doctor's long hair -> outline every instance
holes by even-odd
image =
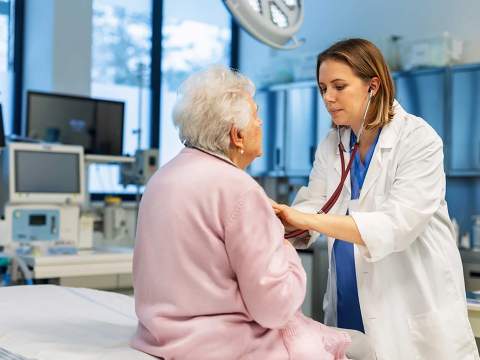
[[[380,81],[380,85],[377,94],[372,98],[368,117],[365,124],[365,129],[376,129],[382,127],[390,122],[394,115],[393,104],[395,93],[394,83],[384,57],[378,48],[368,40],[356,38],[352,38],[337,42],[319,54],[317,58],[316,74],[317,84],[319,87],[319,69],[322,63],[327,60],[333,60],[342,62],[348,65],[358,77],[367,82],[374,77],[378,77]]]

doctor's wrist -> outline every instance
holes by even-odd
[[[314,214],[306,214],[305,221],[305,226],[302,228],[305,230],[314,230],[316,229],[316,225],[318,222],[318,217],[322,215]]]

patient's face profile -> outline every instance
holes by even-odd
[[[263,151],[262,148],[262,122],[258,115],[258,107],[254,100],[253,100],[252,96],[248,95],[248,102],[250,109],[250,117],[249,121],[247,125],[242,131],[244,135],[244,154],[245,158],[249,160],[249,162],[253,161],[257,157],[261,156]]]

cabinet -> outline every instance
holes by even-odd
[[[312,81],[308,82],[279,85],[257,91],[255,99],[259,107],[259,115],[263,122],[263,147],[264,153],[262,157],[255,160],[249,168],[249,172],[254,176],[282,176],[303,177],[308,176],[311,170],[318,141],[324,137],[330,128],[331,124],[330,117],[323,104],[322,100],[318,94],[316,83]]]
[[[320,144],[326,137],[328,133],[332,128],[332,121],[331,116],[326,108],[322,97],[319,94],[317,97],[317,103],[316,126],[316,130],[317,144]]]
[[[449,134],[452,150],[450,153],[450,170],[454,173],[475,173],[480,174],[480,65],[465,65],[461,66],[452,67],[451,80],[451,120],[449,128]]]
[[[447,173],[451,175],[470,176],[480,176],[480,64],[476,64],[399,72],[393,74],[396,88],[396,98],[407,112],[421,117],[431,125],[443,140]],[[253,163],[251,167],[252,176],[308,176],[314,159],[314,153],[318,143],[324,138],[331,127],[331,119],[318,92],[316,82],[311,81],[273,86],[257,92],[257,101],[260,107],[260,115],[264,124],[264,156]]]
[[[421,117],[434,128],[443,140],[447,174],[454,176],[480,176],[480,64],[474,64],[430,69],[423,69],[397,73],[393,75],[396,87],[396,98],[404,108],[408,112]]]
[[[275,109],[275,94],[269,91],[264,90],[256,91],[255,100],[258,106],[258,114],[262,122],[262,143],[263,155],[255,159],[249,167],[249,173],[253,176],[265,176],[273,167],[273,162],[274,162],[272,150],[274,146],[272,137],[269,135],[275,131],[276,114]]]
[[[285,109],[286,103],[286,94],[284,89],[274,89],[276,90],[271,90],[274,101],[273,106],[275,113],[275,126],[270,130],[272,130],[269,135],[272,139],[273,146],[270,150],[272,153],[273,162],[272,166],[269,170],[269,175],[276,176],[276,175],[281,176],[285,175],[285,143],[286,129],[285,131],[286,119]]]
[[[323,299],[327,290],[328,272],[329,261],[328,256],[328,246],[326,237],[322,235],[312,244],[310,248],[303,250],[297,250],[307,276],[307,284],[305,300],[302,306],[302,310],[304,314],[320,322],[324,322]]]
[[[306,87],[290,88],[285,91],[285,120],[284,149],[284,168],[286,175],[293,176],[306,176],[310,173],[314,158],[317,140],[316,131],[317,92],[315,87],[308,86]]]
[[[396,98],[404,109],[408,112],[422,118],[426,121],[436,130],[440,137],[444,138],[445,132],[445,119],[447,112],[447,72],[446,68],[440,68],[438,69],[432,69],[418,70],[395,73],[394,78],[396,89]]]

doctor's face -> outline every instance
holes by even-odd
[[[369,83],[356,75],[347,63],[329,59],[321,63],[319,70],[319,83],[320,91],[326,107],[330,114],[335,125],[340,126],[348,126],[358,130],[360,126],[368,97]]]

